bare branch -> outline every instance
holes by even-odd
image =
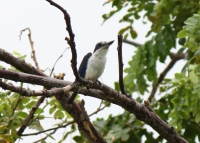
[[[34,43],[31,36],[31,32],[30,28],[26,28],[20,31],[20,35],[19,36],[21,40],[21,36],[24,31],[28,30],[29,32],[28,36],[32,51],[31,57],[33,60],[38,71],[41,71],[40,67],[39,69],[39,64],[38,64],[36,56],[34,47]]]
[[[89,115],[89,117],[93,115],[98,113],[100,111],[104,109],[110,105],[110,103],[108,103],[101,108],[102,102],[101,102],[100,106],[95,110],[97,111],[95,111]],[[103,100],[102,99],[102,101],[103,101]]]
[[[66,30],[68,31],[69,35],[70,38],[68,38],[66,37],[65,39],[68,43],[70,46],[72,54],[71,65],[71,66],[73,70],[73,72],[76,78],[77,81],[78,79],[79,81],[80,77],[77,70],[77,57],[76,48],[75,48],[76,46],[74,40],[75,35],[74,35],[71,25],[71,20],[70,16],[65,9],[53,1],[51,0],[45,0],[48,2],[52,5],[59,9],[64,15],[64,17],[66,25]]]
[[[125,93],[123,78],[123,67],[124,63],[123,65],[122,52],[122,44],[123,36],[122,35],[118,35],[118,48],[117,46],[118,53],[118,57],[119,71],[119,83],[121,91],[122,94],[127,95],[126,91]]]
[[[90,142],[99,143],[106,143],[106,142],[102,136],[94,127],[90,121],[89,117],[84,107],[84,101],[80,102],[82,103],[78,103],[75,101],[71,104],[66,104],[68,100],[68,99],[64,97],[67,95],[56,95],[56,99],[59,101],[62,106],[74,119],[78,125],[79,130],[88,138]]]
[[[143,45],[136,42],[125,39],[123,39],[123,42],[134,46],[137,47]]]
[[[42,142],[43,141],[51,135],[55,133],[57,130],[56,128],[55,130],[50,133],[49,133],[44,137],[40,139],[33,142],[34,143]]]
[[[40,71],[39,71],[32,66],[29,66],[31,65],[25,63],[24,60],[20,59],[22,58],[17,58],[15,57],[11,54],[7,52],[3,49],[0,48],[0,60],[5,62],[6,63],[11,65],[18,69],[18,70],[23,71],[23,72],[37,75],[46,76],[45,74]]]
[[[41,96],[48,97],[56,95],[58,95],[68,92],[79,85],[81,83],[77,82],[76,82],[61,88],[53,88],[50,90],[45,90],[47,89],[38,91],[32,90],[28,90],[24,88],[14,86],[10,83],[7,84],[7,83],[2,82],[1,78],[0,80],[0,87],[2,87],[2,89],[6,90],[10,90],[14,92],[18,93],[22,96],[29,96],[27,97],[34,96]]]
[[[61,124],[56,127],[45,130],[34,133],[24,134],[20,135],[22,136],[27,136],[36,135],[50,131],[59,129],[60,128],[65,128],[65,127],[74,123],[76,122],[74,121],[72,121],[64,125]]]
[[[63,55],[68,48],[66,48],[63,52],[58,58],[54,64],[52,69],[50,75],[51,76],[54,70],[55,66],[58,61]]]
[[[40,76],[29,74],[19,72],[11,71],[3,69],[0,69],[0,78],[10,79],[11,80],[15,81],[28,83],[40,85],[47,87],[48,89],[54,87],[63,87],[68,85],[72,83],[73,82],[68,82],[66,81],[53,78]],[[54,84],[52,86],[52,83],[56,83]]]

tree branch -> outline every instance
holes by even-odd
[[[138,46],[140,46],[143,45],[136,42],[125,39],[123,39],[123,42],[134,46],[137,47]]]
[[[48,97],[56,95],[58,95],[66,93],[70,91],[74,88],[78,86],[81,83],[77,82],[76,82],[61,88],[53,88],[49,90],[44,89],[44,90],[37,91],[33,90],[27,90],[27,89],[15,86],[10,83],[6,83],[2,82],[1,78],[0,80],[0,87],[2,87],[2,89],[7,90],[12,90],[10,91],[18,93],[22,96],[30,97],[31,96],[39,96]]]
[[[27,136],[36,135],[50,131],[59,129],[60,128],[65,128],[65,127],[74,123],[76,122],[74,121],[72,121],[64,125],[59,125],[56,127],[45,130],[34,133],[24,134],[20,135],[22,136]]]
[[[67,29],[70,38],[66,37],[65,39],[68,43],[71,49],[72,54],[71,65],[74,75],[76,78],[76,80],[80,80],[80,77],[77,70],[77,58],[76,47],[75,49],[76,45],[74,41],[74,38],[75,36],[72,29],[71,24],[71,20],[70,16],[65,9],[53,1],[51,0],[45,0],[48,2],[52,5],[59,9],[64,15],[65,22],[66,26],[66,31]]]
[[[185,143],[187,142],[171,127],[161,119],[153,112],[144,106],[139,103],[134,99],[128,98],[124,95],[113,89],[102,83],[101,85],[95,84],[94,83],[93,89],[85,90],[87,89],[82,89],[78,92],[87,96],[90,96],[105,100],[120,106],[126,110],[134,114],[137,118],[138,119],[144,122],[149,125],[156,131],[164,138],[169,142],[174,143],[182,142]],[[83,107],[76,102],[75,101],[71,104],[70,105],[66,104],[67,99],[66,96],[59,95],[55,97],[57,98],[57,99],[66,110],[71,114],[73,114],[72,116],[78,124],[80,128],[82,127],[84,121],[87,120],[87,122],[89,126],[87,127],[91,127],[91,130],[95,129],[90,125],[90,124]],[[30,83],[37,84],[33,82],[39,82],[36,79],[48,80],[49,79],[48,83],[53,87],[64,84],[63,86],[64,86],[70,82],[68,82],[56,79],[51,83],[51,78],[44,77],[40,77],[23,73],[24,74],[22,75],[27,78],[21,78],[22,76],[20,76],[21,73],[17,73],[18,75],[14,75],[19,78],[19,81],[24,82],[23,79]],[[12,80],[14,76],[8,76],[8,74],[7,73],[6,78]],[[0,77],[3,77],[2,71],[6,72],[5,71],[5,70],[0,69]],[[80,121],[79,118],[82,118],[82,115],[85,115],[84,119]],[[85,131],[85,129],[81,129],[79,130]],[[8,71],[6,71],[12,73],[14,72]],[[32,80],[33,76],[35,80],[34,80]],[[94,89],[98,89],[99,90],[94,90]],[[15,80],[17,80],[16,77]],[[94,134],[97,135],[99,134]]]
[[[65,50],[63,52],[58,58],[54,64],[52,68],[49,76],[51,77],[52,74],[54,70],[55,66],[58,61],[63,55],[68,48],[65,48]]]
[[[78,103],[75,101],[71,104],[66,104],[68,100],[65,94],[61,95],[57,95],[55,96],[58,101],[59,101],[62,106],[74,119],[77,122],[79,130],[88,138],[90,142],[99,143],[106,143],[106,142],[99,132],[96,130],[90,121],[90,120],[86,111],[84,107],[84,101],[80,102],[82,103]],[[75,109],[77,110],[74,110]]]
[[[30,28],[26,28],[20,31],[20,35],[19,36],[21,40],[21,37],[22,33],[26,30],[30,31],[29,32],[28,36],[32,51],[31,57],[35,63],[35,65],[38,71],[42,71],[41,70],[37,61],[37,60],[34,47],[34,42],[32,40],[31,36],[31,32]]]
[[[18,70],[23,71],[23,72],[37,75],[46,76],[45,74],[40,71],[39,71],[32,66],[29,65],[25,63],[25,61],[20,58],[17,58],[15,57],[11,54],[7,52],[3,49],[0,48],[0,60],[5,62],[6,63],[11,65],[18,69]]]
[[[122,52],[122,44],[123,36],[122,35],[118,35],[118,47],[117,48],[118,52],[118,56],[119,70],[119,83],[121,91],[122,94],[127,95],[126,91],[125,93],[123,78],[123,67],[124,63],[123,65]]]

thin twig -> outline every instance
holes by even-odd
[[[124,63],[123,65],[122,52],[122,44],[123,36],[122,35],[118,35],[118,48],[117,46],[118,53],[118,57],[119,71],[119,83],[121,91],[122,94],[127,95],[126,91],[125,93],[123,78],[123,67]]]
[[[65,128],[65,127],[74,123],[77,123],[74,121],[72,121],[64,125],[61,124],[56,127],[45,130],[34,133],[27,134],[23,134],[20,136],[27,136],[36,135],[50,131],[59,129],[60,128]]]
[[[34,47],[34,43],[31,36],[31,32],[30,28],[26,28],[20,31],[20,35],[19,36],[21,40],[21,36],[24,31],[28,30],[29,32],[28,36],[32,51],[31,57],[33,60],[35,64],[37,70],[41,71],[41,70],[37,61],[37,60]]]
[[[125,39],[123,39],[123,42],[134,46],[137,47],[143,45],[136,42]]]
[[[98,113],[97,113],[105,108],[110,105],[110,103],[108,103],[101,108],[101,105],[102,105],[102,101],[100,105],[95,112],[95,111],[89,115],[89,118],[91,116]],[[102,100],[103,101],[103,100]]]
[[[51,135],[54,134],[57,130],[56,129],[54,130],[46,135],[46,136],[40,139],[33,142],[34,143],[42,142],[43,141]]]
[[[58,61],[63,55],[65,52],[69,47],[65,48],[65,50],[63,52],[58,58],[54,64],[52,68],[51,72],[49,76],[51,77],[52,74],[54,70],[55,66]]]

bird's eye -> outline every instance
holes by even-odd
[[[101,43],[98,43],[99,48],[101,45]]]

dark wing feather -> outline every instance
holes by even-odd
[[[85,77],[85,73],[87,68],[87,64],[89,59],[92,55],[92,53],[87,53],[89,54],[85,55],[79,67],[79,70],[78,71],[80,76],[83,78]]]

